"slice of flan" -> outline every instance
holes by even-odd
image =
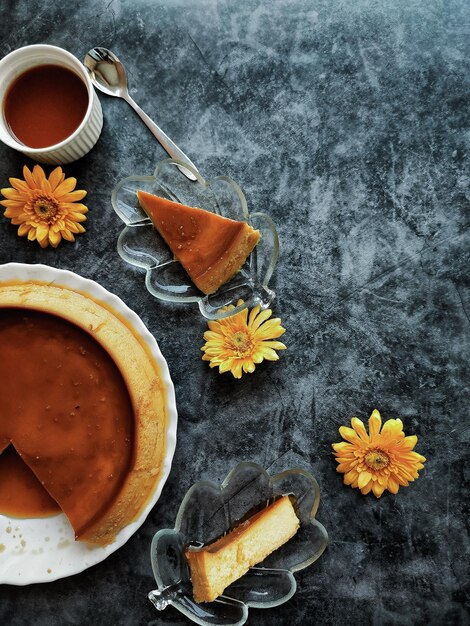
[[[141,191],[137,191],[139,203],[169,247],[175,257],[182,265],[195,285],[206,294],[213,293],[223,284],[231,279],[240,269],[258,242],[261,234],[245,222],[229,219],[205,210],[185,205]]]
[[[87,295],[59,285],[29,281],[16,283],[0,283],[0,470],[0,513],[22,517],[37,517],[27,490],[44,489],[50,496],[45,508],[52,512],[50,497],[67,516],[78,539],[101,545],[112,543],[117,534],[139,515],[154,492],[163,464],[167,415],[165,391],[157,365],[150,356],[146,344],[123,318],[111,308]],[[26,477],[22,462],[34,473]],[[39,516],[44,498],[38,494]],[[9,498],[12,488],[18,492]]]
[[[196,602],[211,602],[221,595],[228,586],[247,572],[249,568],[261,562],[269,555],[293,537],[299,528],[299,521],[289,496],[284,496],[253,516],[229,533],[216,541],[202,548],[188,548],[185,554],[190,567],[194,598]]]

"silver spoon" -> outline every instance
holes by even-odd
[[[123,98],[134,110],[161,144],[169,156],[185,163],[191,167],[197,172],[197,168],[192,162],[178,147],[151,119],[136,103],[129,94],[127,76],[124,67],[115,54],[105,48],[95,46],[85,55],[84,64],[88,71],[93,84],[104,93],[111,96]],[[193,181],[197,180],[193,173],[185,168],[178,166],[188,179]]]

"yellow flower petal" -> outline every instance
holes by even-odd
[[[261,340],[276,339],[280,337],[285,333],[285,329],[278,323],[274,324],[270,323],[278,320],[268,320],[254,332],[254,336],[257,340]]]
[[[404,477],[401,475],[399,471],[397,471],[394,475],[394,479],[402,486],[407,486],[409,485],[409,481]]]
[[[64,229],[60,231],[63,238],[71,242],[74,242],[75,240],[74,236],[68,229]]]
[[[339,463],[339,464],[336,469],[337,469],[337,472],[344,473],[348,472],[355,468],[355,462],[353,461],[346,461],[348,462]]]
[[[209,330],[213,332],[219,337],[220,331],[219,332],[220,324],[218,321],[214,320],[209,320],[208,322],[208,326]]]
[[[44,178],[41,180],[40,187],[45,194],[50,194],[52,193],[52,189],[50,184],[48,180],[45,178]]]
[[[352,443],[360,442],[359,438],[356,433],[353,429],[345,426],[341,426],[339,429],[339,432],[343,439]]]
[[[11,222],[13,225],[17,225],[22,223],[28,220],[28,216],[25,214],[9,208],[5,210],[4,215],[7,217],[11,218]]]
[[[253,362],[256,364],[260,364],[264,360],[264,356],[262,352],[256,352],[252,357]]]
[[[79,233],[79,225],[69,220],[65,220],[65,227],[71,232],[75,234]]]
[[[345,474],[343,480],[345,484],[351,484],[358,479],[358,473],[355,469],[351,470]]]
[[[31,190],[37,188],[36,182],[35,181],[30,171],[27,167],[28,166],[24,166],[23,169],[23,175],[26,183]]]
[[[32,173],[32,177],[35,182],[35,186],[40,189],[42,188],[42,184],[45,179],[45,174],[43,168],[37,164],[33,167]]]
[[[242,362],[238,361],[233,364],[231,371],[234,377],[238,379],[241,378],[242,374],[243,367]]]
[[[65,195],[60,196],[60,194],[56,192],[57,194],[60,198],[61,202],[66,203],[75,202],[83,199],[87,194],[88,193],[84,190],[77,190],[69,193],[63,194]]]
[[[379,412],[375,409],[372,413],[369,419],[369,434],[371,439],[378,435],[382,422],[381,417]]]
[[[49,229],[47,225],[43,224],[41,224],[37,227],[36,232],[36,236],[39,242],[43,241],[43,240],[48,238]]]
[[[4,215],[10,219],[12,224],[20,226],[18,236],[27,236],[30,241],[37,240],[43,249],[49,245],[56,247],[62,238],[74,242],[74,235],[85,232],[82,222],[86,221],[87,207],[78,201],[86,195],[86,191],[82,190],[73,191],[77,182],[75,178],[66,179],[61,167],[56,167],[47,178],[42,167],[35,164],[32,171],[26,166],[23,167],[24,182],[17,178],[9,178],[11,187],[2,189],[2,194],[6,199],[0,202],[6,208]]]
[[[340,426],[339,431],[344,441],[332,444],[337,465],[337,471],[344,474],[344,482],[354,488],[359,488],[364,495],[372,491],[376,497],[380,497],[386,489],[392,494],[396,494],[401,486],[407,486],[419,477],[418,473],[424,466],[425,458],[412,450],[417,442],[417,437],[413,435],[405,437],[402,420],[397,419],[387,420],[383,426],[379,412],[374,410],[369,419],[369,434],[362,421],[354,417],[351,421],[352,428],[345,426]]]
[[[276,350],[286,350],[287,346],[281,342],[277,341],[263,341],[263,346],[267,348],[270,348]]]
[[[205,330],[203,337],[206,342],[213,341],[217,342],[219,339],[219,334],[213,330],[207,330],[206,332]],[[220,340],[220,344],[222,345],[222,343]],[[204,349],[204,348],[205,347],[201,348]]]
[[[24,195],[17,190],[12,187],[10,188],[5,188],[1,189],[1,193],[9,200],[14,200],[18,202],[22,202],[22,199]]]
[[[75,187],[77,183],[77,179],[70,177],[61,182],[56,189],[54,193],[56,197],[60,197],[71,192]]]
[[[262,346],[257,352],[262,355],[263,358],[267,360],[274,361],[278,360],[279,356],[275,350],[264,345],[262,345]]]
[[[61,233],[55,232],[51,229],[49,229],[49,234],[48,232],[49,240],[50,244],[55,248],[60,242],[62,238],[60,234]]]
[[[84,214],[88,212],[88,209],[84,204],[76,202],[61,202],[62,207],[74,212],[75,213],[80,213]]]
[[[255,365],[253,362],[243,363],[243,371],[246,373],[253,373],[255,369],[256,366]]]
[[[412,435],[414,436],[408,436],[403,438],[402,443],[401,441],[402,445],[405,449],[412,450],[415,446],[416,444],[418,439],[416,435]]]
[[[363,422],[356,417],[352,417],[351,424],[353,428],[359,437],[361,439],[365,442],[369,442],[369,437],[367,433]]]
[[[336,460],[340,465],[343,463],[350,463],[352,469],[352,467],[359,468],[359,460],[352,455],[345,455],[343,456],[336,456]]]
[[[69,218],[74,221],[77,222],[83,222],[87,220],[87,216],[81,213],[72,211],[72,212],[69,213]]]
[[[372,479],[372,474],[369,472],[362,472],[359,474],[358,481],[358,487],[361,489],[367,485]]]
[[[251,322],[250,327],[253,333],[269,320],[273,312],[269,309],[265,309],[260,311],[253,319],[252,324]]]
[[[384,424],[381,432],[382,436],[386,435],[387,436],[397,436],[402,430],[403,426],[400,420],[392,419],[388,419]]]
[[[378,475],[376,478],[380,485],[384,487],[384,489],[386,488],[388,480],[388,477],[385,475]]]
[[[261,311],[260,306],[256,305],[249,313],[247,307],[234,315],[230,315],[219,320],[212,320],[208,322],[208,329],[204,334],[205,343],[200,350],[204,353],[202,359],[208,361],[212,368],[217,363],[220,374],[230,371],[235,378],[241,378],[243,373],[254,373],[256,365],[264,360],[275,361],[279,359],[278,351],[286,349],[286,345],[276,339],[286,331],[280,325],[280,319],[270,320],[271,310]],[[235,306],[231,305],[220,310],[224,312],[232,310]],[[239,299],[237,306],[242,305],[243,301]],[[81,225],[77,219],[77,226]]]
[[[14,208],[15,207],[20,208],[23,206],[22,205],[18,200],[9,198],[9,199],[1,201],[0,203],[4,206],[6,207],[10,207]],[[9,196],[4,196],[7,197]]]
[[[31,228],[30,224],[26,223],[23,223],[19,226],[18,231],[18,235],[20,236],[24,236],[28,233]]]
[[[352,444],[345,442],[338,442],[340,443],[336,443],[332,444],[333,449],[338,453],[342,453],[346,450],[348,450],[352,448]]]
[[[372,491],[377,498],[381,497],[385,489],[386,488],[377,481],[372,484]]]
[[[11,177],[13,178],[9,178],[9,181],[12,186],[13,187],[18,191],[25,193],[29,192],[29,188],[26,182],[21,180],[22,179],[15,178]],[[2,192],[3,194],[3,189]]]
[[[61,167],[57,167],[50,173],[49,177],[49,181],[52,191],[56,191],[55,190],[60,183],[64,180],[64,176],[65,176],[62,172],[62,171]]]
[[[225,360],[227,361],[222,361],[219,366],[219,371],[222,373],[229,371],[231,371],[232,367],[232,360]]]

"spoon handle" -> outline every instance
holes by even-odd
[[[170,157],[174,158],[187,164],[197,172],[198,171],[195,165],[159,127],[137,104],[131,97],[131,96],[127,94],[123,96],[127,103],[130,105],[163,147]],[[184,167],[178,166],[180,170],[188,179],[193,181],[197,180],[196,176]]]

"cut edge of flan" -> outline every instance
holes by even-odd
[[[136,190],[139,204],[151,221],[154,226],[171,250],[174,256],[181,264],[197,288],[207,295],[214,293],[218,288],[231,279],[241,268],[261,238],[261,232],[252,228],[248,223],[227,218],[198,207],[192,207],[140,190]],[[188,214],[188,219],[196,223],[202,218],[207,220],[210,215],[215,223],[219,223],[233,230],[233,235],[227,246],[220,255],[201,272],[196,273],[187,259],[183,259],[178,247],[175,242],[171,241],[166,230],[162,225],[164,218],[176,210]]]
[[[83,529],[75,529],[76,539],[103,546],[112,543],[121,530],[137,518],[150,500],[158,485],[166,450],[166,434],[168,423],[168,414],[166,392],[158,365],[144,339],[134,330],[129,322],[109,305],[91,296],[69,287],[32,280],[28,281],[9,281],[0,283],[0,308],[23,308],[49,313],[70,322],[92,336],[105,350],[117,366],[126,384],[133,410],[134,422],[134,442],[133,461],[117,495],[105,512],[97,510],[97,516],[89,521]]]
[[[251,226],[244,222],[244,226],[237,236],[233,240],[231,245],[227,250],[226,254],[215,267],[208,268],[205,272],[194,279],[195,284],[201,291],[207,295],[214,293],[217,289],[230,280],[239,272],[246,260],[257,244],[260,238],[260,234],[258,230],[254,230]]]
[[[237,526],[227,534],[201,548],[188,548],[184,553],[190,568],[194,599],[197,603],[204,602],[211,602],[223,593],[226,588],[245,574],[249,568],[261,563],[265,558],[292,538],[297,532],[300,526],[300,521],[296,513],[291,495],[284,495]]]

